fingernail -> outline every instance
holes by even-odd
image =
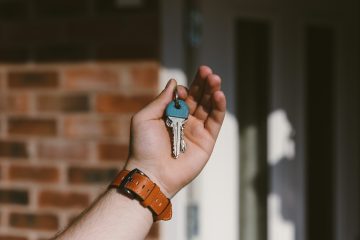
[[[170,79],[167,83],[165,88],[168,88],[170,84],[173,79]]]

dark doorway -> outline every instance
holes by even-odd
[[[239,120],[240,130],[240,145],[241,151],[240,174],[240,235],[241,239],[254,240],[262,240],[266,239],[267,233],[267,193],[268,189],[267,162],[267,126],[269,82],[270,30],[269,24],[267,22],[245,19],[237,20],[236,27],[236,75],[237,79],[236,83],[237,101],[237,115]]]
[[[330,240],[334,239],[334,187],[334,135],[334,87],[334,34],[331,27],[323,26],[308,26],[306,30],[306,81],[307,101],[306,105],[307,113],[306,121],[307,127],[307,155],[306,159],[307,173],[307,239],[312,240],[325,239]]]

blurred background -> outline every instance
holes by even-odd
[[[127,156],[130,117],[153,98],[164,86],[169,78],[175,78],[183,85],[190,83],[198,65],[207,64],[222,77],[224,90],[228,100],[228,112],[212,158],[199,177],[173,199],[174,216],[172,221],[154,225],[147,239],[158,240],[210,240],[214,239],[269,240],[360,240],[360,14],[360,3],[356,0],[307,0],[303,1],[267,0],[75,0],[0,0],[0,240],[38,240],[47,239],[70,222],[99,195],[124,164]]]

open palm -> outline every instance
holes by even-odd
[[[168,197],[172,197],[178,191],[196,177],[204,167],[210,157],[225,115],[226,105],[225,97],[221,89],[221,81],[220,77],[212,73],[211,69],[205,66],[199,68],[193,83],[192,83],[188,91],[184,86],[177,86],[175,80],[170,80],[163,92],[152,102],[133,116],[131,127],[130,152],[128,161],[126,165],[126,169],[131,170],[137,168],[141,170],[160,186],[162,190]],[[171,141],[172,136],[171,131],[166,125],[164,119],[164,112],[166,107],[173,99],[173,94],[176,87],[180,98],[185,100],[190,109],[190,114],[188,119],[185,124],[184,134],[187,147],[185,153],[180,154],[178,158],[174,159],[171,154],[172,150]]]

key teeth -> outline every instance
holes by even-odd
[[[179,158],[178,157],[178,155],[176,155],[176,148],[174,142],[171,144],[173,145],[173,149],[172,154],[175,159]]]
[[[185,142],[183,139],[181,142],[181,152],[184,153],[186,149],[186,147],[187,147]]]
[[[180,153],[176,154],[176,150],[174,146],[173,149],[173,153],[172,151],[173,158],[177,159],[179,155],[179,154]],[[174,145],[174,144],[173,143],[173,145]]]
[[[180,144],[181,148],[180,151],[184,153],[186,149],[187,146],[185,141],[184,138],[184,125],[182,125],[181,128],[181,140]],[[185,119],[184,123],[185,125],[185,121],[186,121]]]
[[[173,138],[171,142],[172,144],[172,155],[174,159],[177,159],[179,155],[180,154],[176,154],[176,148]]]

